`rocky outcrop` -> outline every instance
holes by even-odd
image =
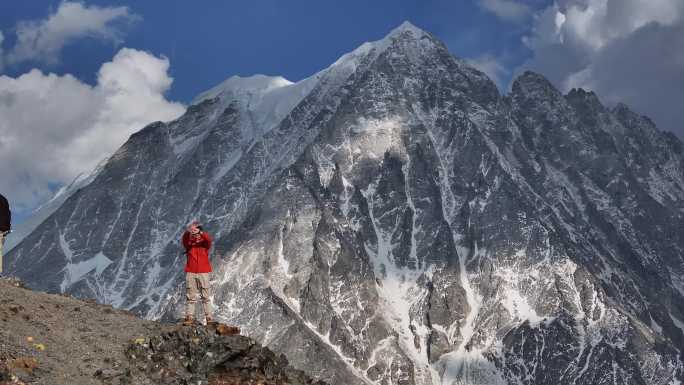
[[[131,384],[188,384],[205,383],[211,385],[266,384],[279,385],[325,385],[322,381],[314,382],[301,371],[292,369],[283,355],[277,355],[246,337],[237,335],[222,335],[216,331],[221,331],[224,327],[218,324],[219,328],[198,326],[194,327],[177,327],[152,337],[136,339],[129,347],[126,353],[134,369],[131,373]]]
[[[200,325],[188,326],[165,324],[142,320],[125,311],[113,309],[109,306],[79,300],[65,296],[52,295],[23,289],[19,280],[0,279],[0,385],[18,384],[73,385],[112,384],[239,385],[326,385],[312,380],[301,371],[291,368],[284,356],[276,354],[247,337],[235,334],[238,329],[222,324],[207,326]]]

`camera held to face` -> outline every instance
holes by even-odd
[[[201,225],[197,222],[193,222],[188,226],[188,230],[191,235],[195,235],[196,236],[202,233],[203,230]]]

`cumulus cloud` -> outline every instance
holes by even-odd
[[[79,173],[90,170],[101,160],[112,153],[132,134],[150,122],[159,120],[166,121],[174,119],[184,112],[184,106],[167,100],[164,95],[171,85],[173,79],[168,75],[169,59],[133,49],[122,48],[110,62],[103,64],[99,70],[96,85],[91,86],[70,75],[46,74],[36,69],[17,77],[0,76],[0,166],[0,188],[20,211],[34,207],[52,194],[49,187],[69,182]]]
[[[532,10],[529,5],[513,0],[479,0],[478,3],[481,8],[492,13],[504,21],[521,23],[525,21],[530,17]]]
[[[555,3],[536,15],[531,32],[523,41],[533,52],[533,57],[518,70],[531,69],[542,73],[564,91],[577,87],[594,90],[607,103],[625,102],[636,110],[653,118],[660,127],[684,135],[684,112],[681,108],[681,101],[684,97],[684,40],[684,2],[677,0],[566,0]]]
[[[12,49],[7,51],[4,59],[5,65],[28,61],[35,61],[50,64],[56,63],[59,59],[59,55],[64,46],[79,38],[90,37],[112,42],[116,44],[121,43],[122,39],[121,27],[140,18],[131,12],[128,7],[110,7],[88,6],[79,2],[63,1],[54,13],[50,14],[46,19],[31,21],[22,21],[16,24],[16,43]]]

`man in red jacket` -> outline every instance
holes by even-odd
[[[195,221],[189,225],[187,231],[183,234],[182,241],[184,247],[186,251],[187,261],[185,268],[186,276],[186,310],[184,322],[185,325],[190,325],[194,323],[195,306],[198,295],[201,300],[206,319],[207,325],[214,323],[212,315],[209,292],[210,273],[212,269],[209,259],[209,252],[212,243],[212,239],[210,235],[203,231],[199,223]]]

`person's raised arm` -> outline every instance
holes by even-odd
[[[213,241],[212,236],[205,232],[202,233],[202,237],[203,241],[202,242],[202,246],[206,248],[206,249],[210,249]]]

